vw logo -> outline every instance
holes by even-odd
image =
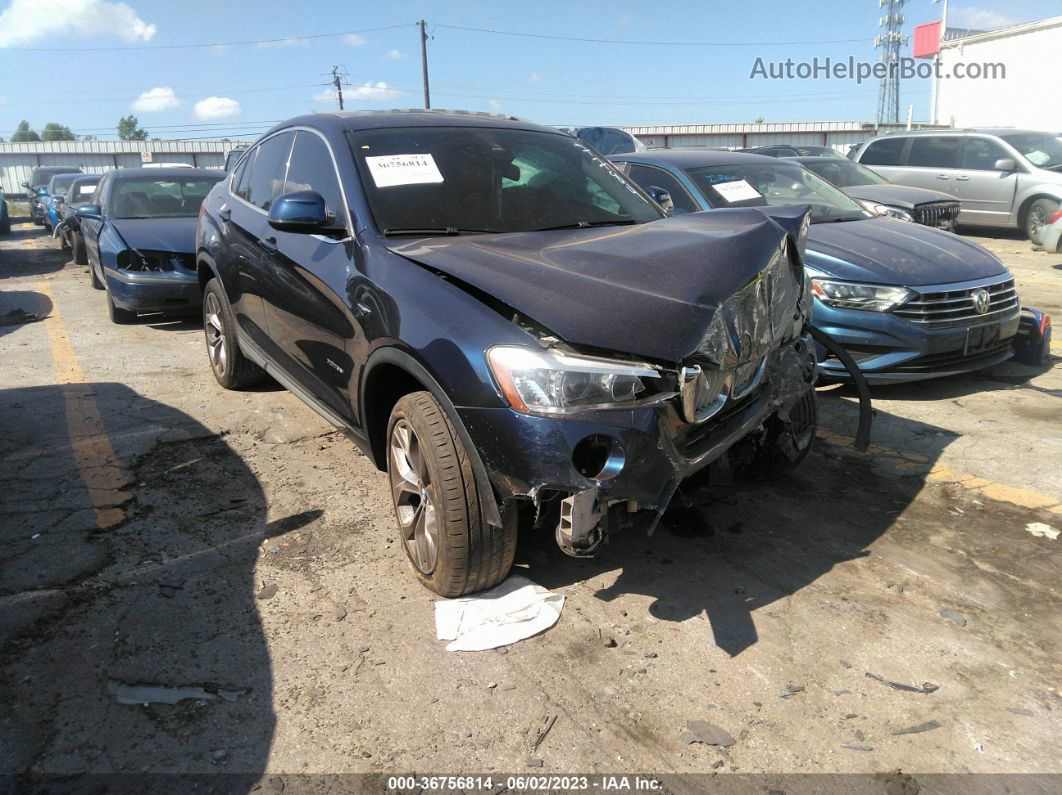
[[[972,293],[971,299],[974,311],[979,315],[983,315],[989,310],[990,304],[990,295],[987,289],[978,289]]]

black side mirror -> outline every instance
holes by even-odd
[[[994,169],[999,171],[1008,172],[1015,171],[1017,168],[1017,162],[1012,158],[1002,158],[995,161],[994,165]]]
[[[649,186],[646,191],[653,200],[656,203],[669,214],[674,210],[674,204],[669,192],[658,186]]]
[[[22,181],[24,182],[20,183],[22,187],[27,189],[31,189],[31,184],[27,181]]]
[[[87,204],[77,208],[75,212],[76,216],[82,219],[87,219],[102,220],[102,213],[99,205],[91,204]]]
[[[323,197],[315,191],[299,191],[280,196],[273,201],[268,212],[268,222],[271,227],[284,232],[311,234],[330,231],[336,221],[328,212]]]

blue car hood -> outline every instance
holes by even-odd
[[[109,219],[111,223],[128,246],[143,251],[165,251],[177,253],[191,254],[195,253],[195,236],[197,217],[146,219]]]
[[[893,285],[929,285],[974,280],[1003,274],[1007,270],[998,258],[977,244],[941,230],[905,221],[879,217],[864,220],[813,224],[808,233],[806,260],[807,265],[841,279]]]

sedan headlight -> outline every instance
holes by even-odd
[[[813,294],[823,303],[833,307],[882,312],[888,312],[906,302],[914,294],[906,288],[880,285],[864,284],[812,277],[811,282]]]
[[[661,378],[661,372],[646,366],[517,346],[496,346],[487,351],[487,360],[498,386],[512,408],[523,413],[556,415],[573,414],[581,411],[630,407],[672,397],[674,393],[663,394],[647,388],[645,380]]]
[[[876,214],[912,222],[914,221],[912,214],[904,209],[866,200],[858,200],[861,205],[868,210]]]

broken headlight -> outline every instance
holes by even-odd
[[[171,272],[181,267],[189,267],[187,263],[183,262],[181,255],[168,252],[142,251],[126,249],[117,254],[117,264],[120,269],[136,272]]]
[[[904,209],[880,203],[859,199],[858,203],[871,212],[880,215],[907,221],[913,222],[914,219],[911,213]]]
[[[888,312],[905,303],[914,293],[903,287],[856,283],[823,278],[812,275],[811,282],[813,294],[824,304],[835,307],[880,312]]]
[[[660,372],[648,366],[518,346],[496,346],[487,352],[488,363],[501,392],[512,408],[523,413],[542,414],[572,414],[582,411],[629,407],[670,398],[675,393],[661,394],[659,389],[649,389],[645,380],[662,378]]]

